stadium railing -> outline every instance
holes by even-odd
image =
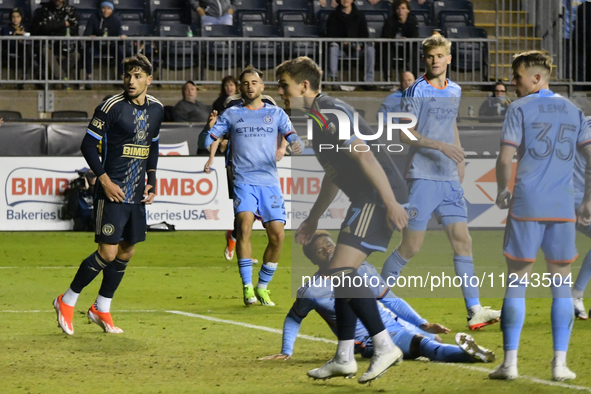
[[[416,74],[421,66],[420,39],[355,39],[354,43],[349,39],[295,37],[291,38],[273,37],[129,37],[123,40],[117,37],[0,37],[2,52],[0,59],[0,84],[43,84],[46,91],[55,88],[54,84],[85,84],[96,85],[121,83],[116,68],[123,58],[138,52],[147,56],[153,64],[155,80],[163,84],[182,84],[189,79],[204,84],[217,84],[225,75],[238,73],[250,63],[265,68],[266,84],[276,84],[273,68],[285,60],[302,55],[308,55],[324,69],[324,85],[392,85],[401,71],[412,69]],[[489,83],[488,77],[493,77],[489,55],[497,46],[496,39],[480,38],[452,38],[454,52],[449,77],[461,84],[481,85]],[[343,50],[338,60],[338,72],[335,80],[329,80],[329,61],[331,44],[336,43],[341,46],[349,42],[351,51]],[[375,49],[375,81],[365,81],[365,51],[354,48],[367,46]],[[92,60],[92,79],[86,80],[87,63]],[[86,56],[90,50],[93,56]]]

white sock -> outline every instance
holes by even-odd
[[[381,354],[389,352],[395,346],[387,330],[383,330],[372,337],[372,339],[374,346],[374,354]]]
[[[505,352],[503,365],[506,367],[515,365],[516,367],[517,365],[517,355],[518,351],[516,350],[509,350]]]
[[[237,240],[233,237],[232,232],[228,233],[230,234],[229,237],[231,240],[235,242]]]
[[[478,305],[475,305],[468,308],[468,314],[470,318],[480,311],[481,309],[482,311],[482,307],[479,303]]]
[[[573,288],[572,290],[572,294],[573,298],[583,298],[584,292],[585,291],[576,290],[578,289]]]
[[[555,366],[562,366],[566,365],[566,358],[567,352],[565,351],[554,351],[554,355],[553,364]]]
[[[106,313],[110,312],[110,308],[112,300],[112,298],[108,298],[98,295],[95,303],[97,311],[104,313]]]
[[[62,302],[69,306],[70,306],[74,307],[77,301],[80,294],[81,293],[75,293],[71,288],[67,288],[69,289],[63,294],[62,298]]]
[[[355,340],[339,340],[338,342],[336,354],[335,354],[334,358],[338,363],[342,364],[346,364],[350,362],[354,359],[354,348]]]
[[[258,283],[256,287],[262,289],[267,289],[267,284],[264,284]]]

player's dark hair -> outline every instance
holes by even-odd
[[[142,54],[137,54],[123,60],[122,64],[125,72],[129,72],[137,68],[141,69],[144,72],[149,76],[152,75],[152,69],[153,71],[152,65],[146,56]]]
[[[318,65],[313,60],[308,57],[303,56],[292,60],[288,60],[279,65],[276,69],[276,77],[279,78],[283,74],[288,74],[295,82],[300,83],[306,80],[310,83],[311,90],[316,91],[320,90],[322,75],[322,71]]]
[[[232,82],[235,86],[237,90],[238,89],[239,83],[237,79],[235,77],[231,75],[228,75],[224,77],[221,82],[221,89],[220,94],[221,96],[225,96],[225,86],[228,82]]]
[[[244,76],[250,74],[258,75],[262,81],[263,80],[263,76],[264,74],[259,70],[254,67],[255,66],[250,65],[246,67],[240,75],[238,79],[241,83]],[[223,85],[222,88],[223,90]]]
[[[314,263],[315,253],[314,244],[317,239],[321,237],[331,237],[330,233],[326,231],[322,230],[317,230],[312,237],[309,243],[303,246],[303,250],[304,254],[308,259]]]
[[[533,67],[539,67],[545,69],[550,75],[552,66],[553,60],[547,51],[533,50],[532,51],[528,51],[515,55],[512,63],[512,67],[513,71],[517,70],[523,65],[526,70]]]
[[[410,2],[407,0],[397,0],[392,3],[392,10],[395,16],[395,13],[398,8],[401,4],[405,4],[408,10],[409,9],[410,11]]]

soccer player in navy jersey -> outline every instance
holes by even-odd
[[[295,154],[300,154],[303,148],[303,143],[293,129],[291,122],[283,109],[263,102],[261,97],[264,89],[260,71],[253,68],[245,68],[239,79],[243,102],[229,108],[218,118],[216,112],[211,113],[208,122],[209,134],[205,142],[205,147],[209,148],[215,141],[226,135],[231,136],[230,153],[233,176],[235,226],[237,230],[237,241],[236,250],[240,275],[242,279],[244,304],[248,306],[256,303],[257,299],[265,306],[274,306],[267,287],[276,270],[282,249],[286,216],[285,207],[277,170],[276,157],[278,134],[282,134],[291,145]],[[250,238],[256,213],[261,216],[269,240],[259,273],[259,280],[255,289],[252,283],[252,251]]]
[[[164,113],[163,104],[146,92],[152,81],[152,65],[144,55],[139,54],[123,60],[124,76],[124,92],[114,96],[101,103],[96,109],[81,146],[81,150],[89,166],[98,178],[95,202],[96,221],[95,240],[98,244],[98,249],[83,261],[70,286],[64,294],[57,297],[53,302],[60,328],[68,335],[74,335],[73,320],[74,307],[81,291],[102,271],[103,279],[96,301],[87,312],[88,318],[98,325],[107,333],[123,333],[121,329],[114,325],[110,312],[112,298],[122,279],[127,265],[134,253],[134,245],[146,239],[146,219],[145,204],[152,204],[155,194],[156,172],[159,150],[158,144],[160,127]]]
[[[575,243],[577,215],[582,226],[591,225],[591,129],[587,126],[583,113],[567,99],[548,90],[553,57],[542,51],[529,51],[517,55],[512,62],[513,79],[519,99],[508,107],[502,133],[501,148],[496,166],[498,193],[496,203],[501,208],[510,208],[505,231],[504,253],[509,278],[514,278],[506,288],[501,317],[501,328],[503,333],[504,361],[488,376],[492,379],[512,380],[518,377],[517,359],[520,336],[526,313],[525,295],[528,285],[550,287],[552,296],[551,317],[554,355],[552,362],[552,378],[559,381],[575,379],[577,375],[566,366],[566,358],[574,317],[574,310],[570,284],[571,264],[578,257]],[[548,283],[531,271],[540,247],[544,253],[549,277]],[[578,174],[579,209],[575,214],[575,193],[573,173],[577,148],[586,164],[580,163],[580,172],[584,172],[583,180]],[[513,196],[507,188],[511,176],[512,162],[516,152],[519,162]]]

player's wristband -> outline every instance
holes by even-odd
[[[147,185],[153,186],[152,187],[149,192],[150,193],[155,193],[156,191],[156,172],[154,171],[148,171],[147,174]]]

